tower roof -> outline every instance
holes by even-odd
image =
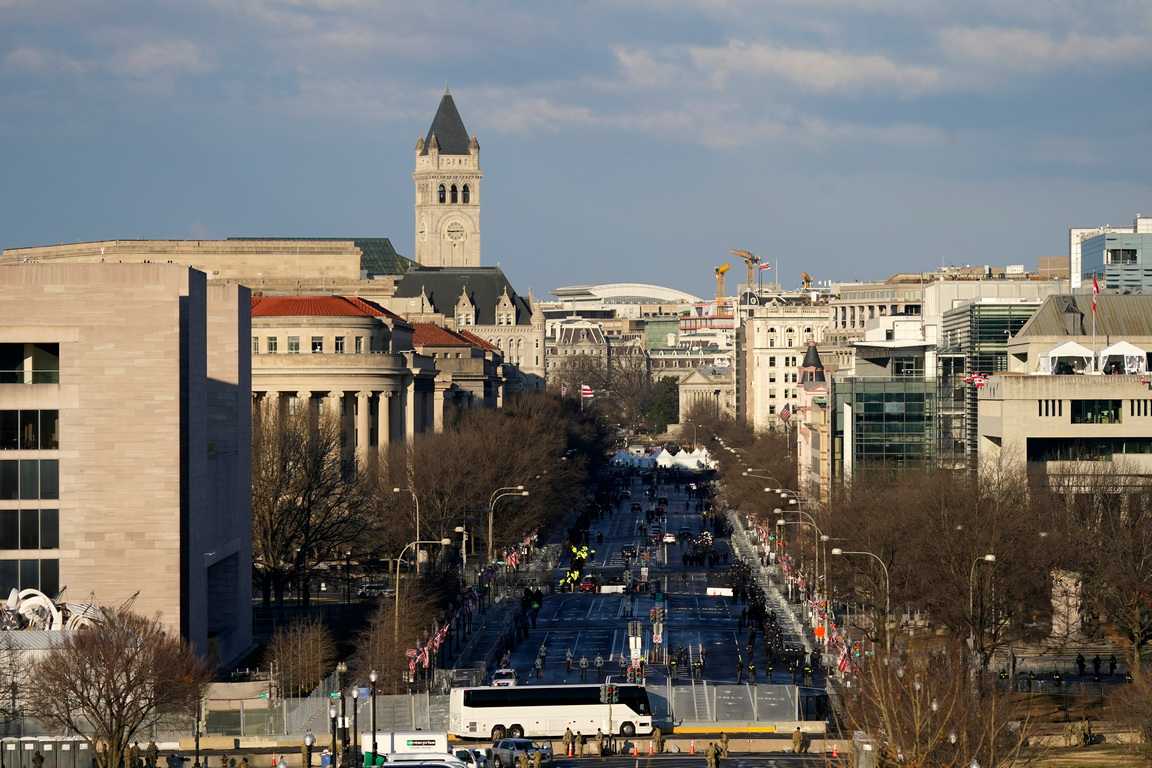
[[[424,147],[420,154],[426,155],[433,136],[435,134],[441,155],[469,155],[470,138],[454,103],[453,97],[446,89],[424,142]]]
[[[823,370],[824,367],[821,361],[816,347],[814,343],[810,343],[808,347],[804,358],[801,367]]]

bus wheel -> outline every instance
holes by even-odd
[[[634,724],[629,722],[626,722],[621,725],[621,735],[627,737],[631,737],[635,735],[636,731]]]
[[[493,741],[506,738],[506,733],[505,728],[501,725],[493,727],[491,735]],[[498,757],[496,760],[496,768],[500,768]]]
[[[509,728],[509,736],[512,738],[524,738],[524,732],[523,728],[519,725],[514,725]]]

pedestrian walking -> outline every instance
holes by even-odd
[[[751,657],[748,663],[749,683],[754,685],[756,681],[756,667]]]
[[[726,734],[722,732],[720,743],[720,756],[723,758],[729,758],[729,740]]]
[[[798,726],[792,735],[792,744],[794,753],[799,754],[802,752],[804,743],[804,735],[799,726]]]
[[[1085,672],[1085,661],[1084,657],[1082,653],[1078,653],[1077,657],[1075,662],[1077,667],[1079,676],[1083,677]]]
[[[580,669],[580,675],[581,679],[587,679],[588,661],[586,655],[582,655],[579,663]]]

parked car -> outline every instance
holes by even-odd
[[[490,764],[489,760],[483,749],[475,748],[457,748],[453,750],[453,754],[470,768],[489,768]]]
[[[378,583],[370,583],[362,585],[357,592],[360,597],[382,597],[391,598],[395,596],[395,589],[388,584]]]
[[[516,738],[514,739],[500,739],[495,742],[492,749],[494,768],[513,768],[516,764],[516,760],[520,754],[526,754],[531,764],[534,755],[539,752],[541,756],[541,765],[550,767],[552,763],[552,746],[550,741],[539,742],[528,739]]]
[[[518,674],[515,669],[506,668],[497,670],[493,674],[490,682],[491,687],[501,687],[514,686],[518,685]]]
[[[596,580],[591,574],[583,577],[579,583],[578,588],[580,592],[595,592],[597,587]]]

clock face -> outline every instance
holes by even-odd
[[[427,226],[425,221],[421,219],[418,230],[418,235],[421,242],[426,241],[427,235]]]
[[[445,231],[447,238],[455,242],[462,242],[466,237],[466,233],[462,223],[454,221],[448,224]]]

